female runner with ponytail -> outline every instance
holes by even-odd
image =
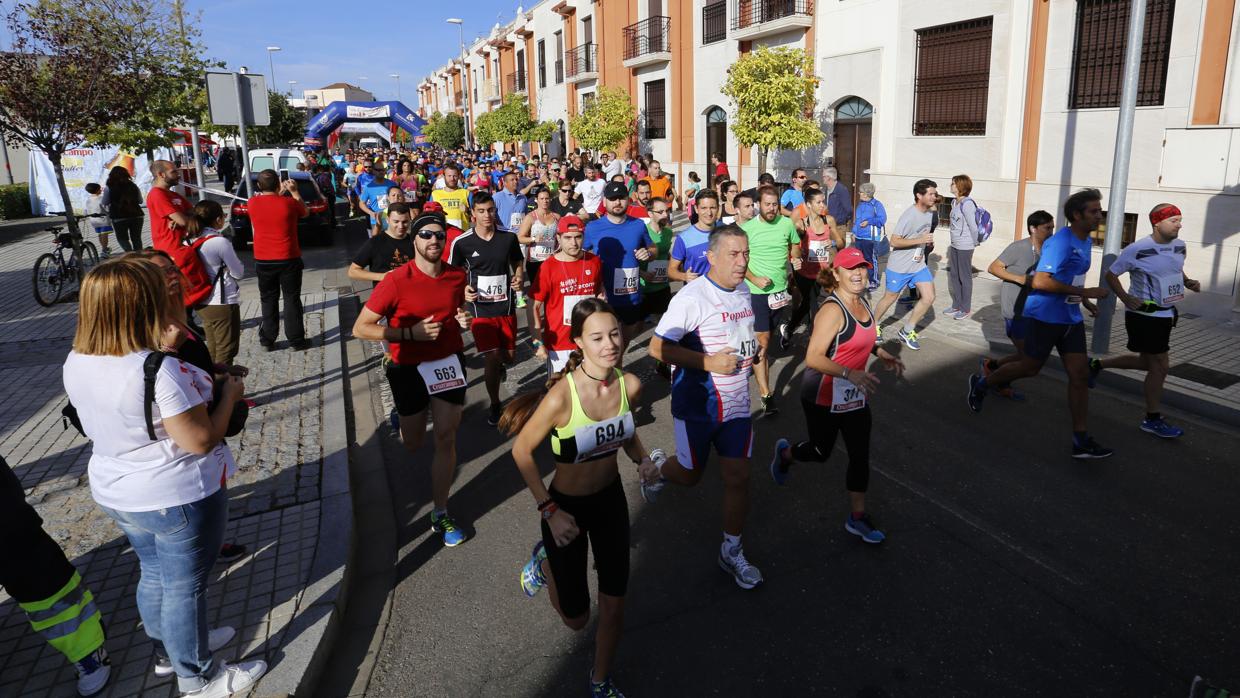
[[[516,437],[511,453],[534,498],[541,518],[542,537],[520,575],[521,586],[530,598],[547,585],[551,603],[569,628],[580,631],[588,623],[590,604],[587,576],[587,542],[593,553],[598,580],[600,617],[596,637],[596,653],[590,676],[591,696],[623,697],[610,682],[609,672],[622,630],[624,597],[629,573],[629,511],[616,462],[621,448],[637,464],[649,460],[636,432],[630,406],[640,398],[641,384],[637,377],[620,369],[624,345],[618,317],[604,300],[586,297],[574,306],[571,317],[571,337],[577,346],[563,370],[552,375],[543,389],[516,397],[505,407],[499,429]],[[555,470],[550,487],[544,486],[533,453],[547,439],[555,456]]]

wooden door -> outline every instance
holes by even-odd
[[[836,122],[834,131],[834,150],[835,166],[839,174],[839,181],[846,186],[852,195],[854,209],[858,201],[857,185],[870,181],[866,171],[870,166],[872,123],[868,121],[854,122]]]

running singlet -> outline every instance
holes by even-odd
[[[602,261],[604,280],[608,301],[614,306],[637,306],[642,302],[639,283],[640,265],[634,253],[639,248],[648,248],[654,245],[646,226],[639,220],[627,217],[621,224],[613,224],[607,216],[587,224],[584,236],[584,247],[599,256]]]
[[[432,192],[431,199],[442,206],[447,222],[465,230],[468,222],[468,215],[467,210],[469,205],[468,190],[461,188],[450,191],[446,189],[437,189]]]
[[[1086,282],[1086,274],[1091,264],[1091,240],[1079,240],[1068,227],[1063,227],[1045,241],[1035,271],[1050,273],[1055,280],[1072,286],[1083,287]],[[1022,314],[1043,322],[1057,324],[1075,324],[1083,321],[1080,309],[1081,297],[1030,289]]]
[[[582,259],[566,262],[553,257],[544,262],[530,292],[530,296],[545,305],[545,321],[542,340],[550,350],[561,351],[576,349],[570,335],[571,315],[576,304],[585,298],[596,297],[602,290],[602,267],[600,258],[586,251]]]
[[[496,230],[490,240],[484,240],[472,228],[455,239],[450,248],[448,262],[454,266],[464,268],[468,274],[468,282],[478,293],[478,300],[470,304],[470,311],[478,319],[513,315],[514,293],[511,287],[511,272],[513,264],[518,264],[523,260],[515,233]]]
[[[455,318],[456,312],[464,303],[465,273],[454,267],[444,264],[438,277],[429,277],[412,261],[386,275],[373,290],[365,305],[370,310],[388,319],[388,326],[394,328],[410,327],[425,319],[442,323],[437,339],[430,341],[399,341],[390,343],[392,359],[395,364],[412,365],[444,358],[462,351],[463,347],[460,327]]]
[[[803,257],[802,266],[798,273],[805,278],[816,279],[820,269],[829,265],[835,251],[835,244],[831,236],[830,226],[824,223],[822,230],[818,232],[812,232],[807,222],[805,233],[800,242]]]
[[[823,303],[834,303],[842,310],[844,323],[829,347],[826,356],[850,371],[864,371],[878,335],[871,311],[869,320],[864,323],[857,320],[835,294],[830,294]],[[804,371],[801,398],[803,402],[830,407],[833,413],[849,412],[866,407],[867,399],[865,393],[847,379],[823,374],[807,366]],[[870,311],[868,303],[862,298],[861,303]]]
[[[703,276],[710,270],[710,263],[706,255],[709,247],[709,238],[710,232],[702,230],[695,225],[691,225],[677,236],[673,244],[670,257],[681,262],[681,272],[690,272]]]
[[[535,262],[541,262],[545,261],[554,254],[556,247],[556,223],[546,224],[542,223],[535,214],[530,214],[533,218],[530,234],[534,242],[529,248],[529,260]]]
[[[718,374],[702,370],[677,367],[673,377],[671,410],[674,417],[685,421],[708,422],[721,422],[750,417],[749,377],[758,345],[754,329],[754,320],[749,290],[743,283],[730,291],[719,286],[705,275],[686,284],[673,296],[668,309],[662,316],[655,332],[664,341],[675,343],[689,350],[712,354],[731,346],[740,369],[732,375]]]
[[[620,393],[620,406],[616,416],[596,422],[587,416],[582,408],[573,377],[571,373],[566,376],[571,396],[572,408],[570,420],[565,426],[554,428],[549,435],[549,442],[557,463],[579,463],[602,459],[613,454],[632,438],[635,432],[635,424],[630,410],[622,370],[613,368],[617,376]]]
[[[1142,301],[1150,301],[1164,309],[1149,312],[1126,310],[1155,317],[1174,317],[1174,311],[1170,308],[1183,299],[1185,293],[1183,269],[1186,257],[1186,244],[1177,239],[1165,244],[1158,244],[1151,235],[1125,247],[1110,268],[1111,272],[1117,276],[1127,272],[1130,278],[1129,293]]]

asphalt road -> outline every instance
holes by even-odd
[[[1195,673],[1229,687],[1240,687],[1240,574],[1236,431],[1181,415],[1170,415],[1189,432],[1179,442],[1162,442],[1135,429],[1143,408],[1133,397],[1096,390],[1091,395],[1091,432],[1117,454],[1104,462],[1071,460],[1064,380],[1053,373],[1025,383],[1026,404],[991,397],[981,415],[969,413],[963,395],[976,355],[937,336],[931,324],[919,352],[903,351],[909,369],[900,381],[887,374],[873,403],[875,430],[869,508],[889,539],[870,547],[842,529],[847,510],[842,443],[826,465],[799,465],[787,487],[776,487],[766,473],[773,443],[780,435],[803,439],[806,427],[796,395],[806,337],[776,363],[782,413],[756,421],[751,514],[744,539],[748,558],[762,569],[767,582],[753,592],[739,589],[715,564],[720,537],[721,482],[713,472],[694,490],[670,486],[654,506],[641,502],[634,468],[620,458],[632,521],[632,567],[624,635],[612,676],[627,696],[773,695],[880,696],[1184,695]],[[538,517],[501,436],[486,424],[481,361],[469,359],[470,397],[458,443],[461,465],[449,507],[473,535],[465,545],[447,550],[429,529],[429,448],[409,457],[380,426],[381,445],[364,453],[384,461],[395,526],[395,566],[389,616],[377,617],[368,696],[584,696],[595,626],[576,634],[564,627],[544,596],[525,599],[516,579],[538,534]],[[668,392],[645,353],[648,332],[631,349],[627,361],[647,385],[637,421],[646,446],[673,447]],[[543,370],[523,347],[503,394],[541,386]],[[540,460],[548,474],[552,463],[544,446]],[[385,546],[382,535],[360,545]]]

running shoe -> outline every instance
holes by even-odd
[[[389,423],[394,434],[399,435],[400,433],[400,419],[397,411],[394,407],[389,414]]]
[[[875,527],[867,512],[860,518],[854,518],[850,515],[846,518],[845,529],[848,532],[858,536],[865,542],[871,544],[877,544],[882,543],[885,539],[885,534],[880,530]]]
[[[108,682],[110,675],[110,660],[105,649],[101,647],[74,664],[78,675],[77,688],[79,696],[92,696],[101,692]]]
[[[788,323],[780,323],[778,330],[779,338],[779,342],[781,350],[786,350],[790,347],[791,340]]]
[[[1072,452],[1072,457],[1076,459],[1100,459],[1109,457],[1114,454],[1114,450],[1101,446],[1091,436],[1084,445],[1077,445],[1074,440]]]
[[[648,483],[643,480],[640,484],[641,495],[644,501],[649,504],[653,504],[657,500],[659,495],[666,486],[666,480],[662,477],[656,482]],[[661,469],[667,458],[666,453],[661,449],[656,448],[651,451],[649,455],[650,460]]]
[[[883,334],[882,327],[878,326],[876,329],[875,344],[881,344],[883,340]]]
[[[1089,360],[1088,375],[1088,387],[1092,389],[1096,386],[1098,376],[1103,369],[1100,359],[1094,358]]]
[[[944,316],[952,316],[959,311],[956,307],[951,307],[943,311]]]
[[[1208,680],[1196,675],[1190,687],[1190,693],[1189,698],[1229,698],[1235,694],[1211,684]]]
[[[460,530],[451,516],[447,514],[436,517],[432,511],[431,518],[431,525],[434,532],[442,534],[444,545],[448,547],[454,547],[461,544],[465,541],[465,534]]]
[[[764,411],[764,417],[770,417],[778,415],[779,409],[777,405],[775,404],[773,395],[765,395],[761,397],[762,404]]]
[[[1164,439],[1173,439],[1181,437],[1184,433],[1183,429],[1169,424],[1161,418],[1156,419],[1147,419],[1142,421],[1140,428],[1143,431]]]
[[[908,331],[901,329],[898,334],[899,338],[903,341],[908,348],[912,350],[919,350],[920,346],[916,330]]]
[[[968,318],[971,314],[971,310],[962,309],[957,311],[951,316],[956,320],[962,320]]]
[[[726,553],[721,549],[718,560],[721,568],[732,576],[737,585],[744,589],[752,589],[764,580],[758,568],[750,564],[745,557],[742,549],[739,545]]]
[[[210,629],[208,633],[208,646],[210,652],[215,652],[227,645],[236,635],[235,629],[229,626],[222,626],[218,628]],[[174,673],[174,669],[169,658],[156,655],[156,660],[153,671],[156,677],[165,677],[170,676]]]
[[[234,695],[245,695],[250,688],[264,675],[268,668],[266,662],[259,660],[252,660],[234,664],[221,661],[215,677],[203,688],[192,693],[183,694],[195,698],[227,698]]]
[[[543,541],[539,540],[533,548],[530,560],[523,566],[519,578],[521,587],[527,597],[533,598],[546,584],[546,578],[542,570],[542,563],[547,557]]]
[[[232,543],[222,543],[217,560],[224,562],[231,562],[236,560],[245,555],[247,551],[247,546]]]
[[[977,374],[969,375],[968,384],[967,402],[969,407],[973,412],[977,413],[981,411],[985,394],[985,390],[980,389],[979,386],[983,379]]]
[[[776,442],[770,466],[770,473],[773,480],[776,484],[781,486],[785,484],[789,476],[789,469],[793,461],[784,455],[785,451],[791,448],[790,442],[785,438],[781,438]]]
[[[591,694],[591,698],[625,698],[623,694],[613,685],[609,677],[605,678],[602,682],[595,682],[593,678],[593,668],[591,668],[588,673]]]
[[[995,392],[1002,397],[1017,402],[1024,402],[1026,398],[1022,392],[1010,386],[994,389]]]
[[[487,424],[492,427],[498,427],[502,413],[502,407],[498,404],[492,404],[489,409],[487,420]]]

